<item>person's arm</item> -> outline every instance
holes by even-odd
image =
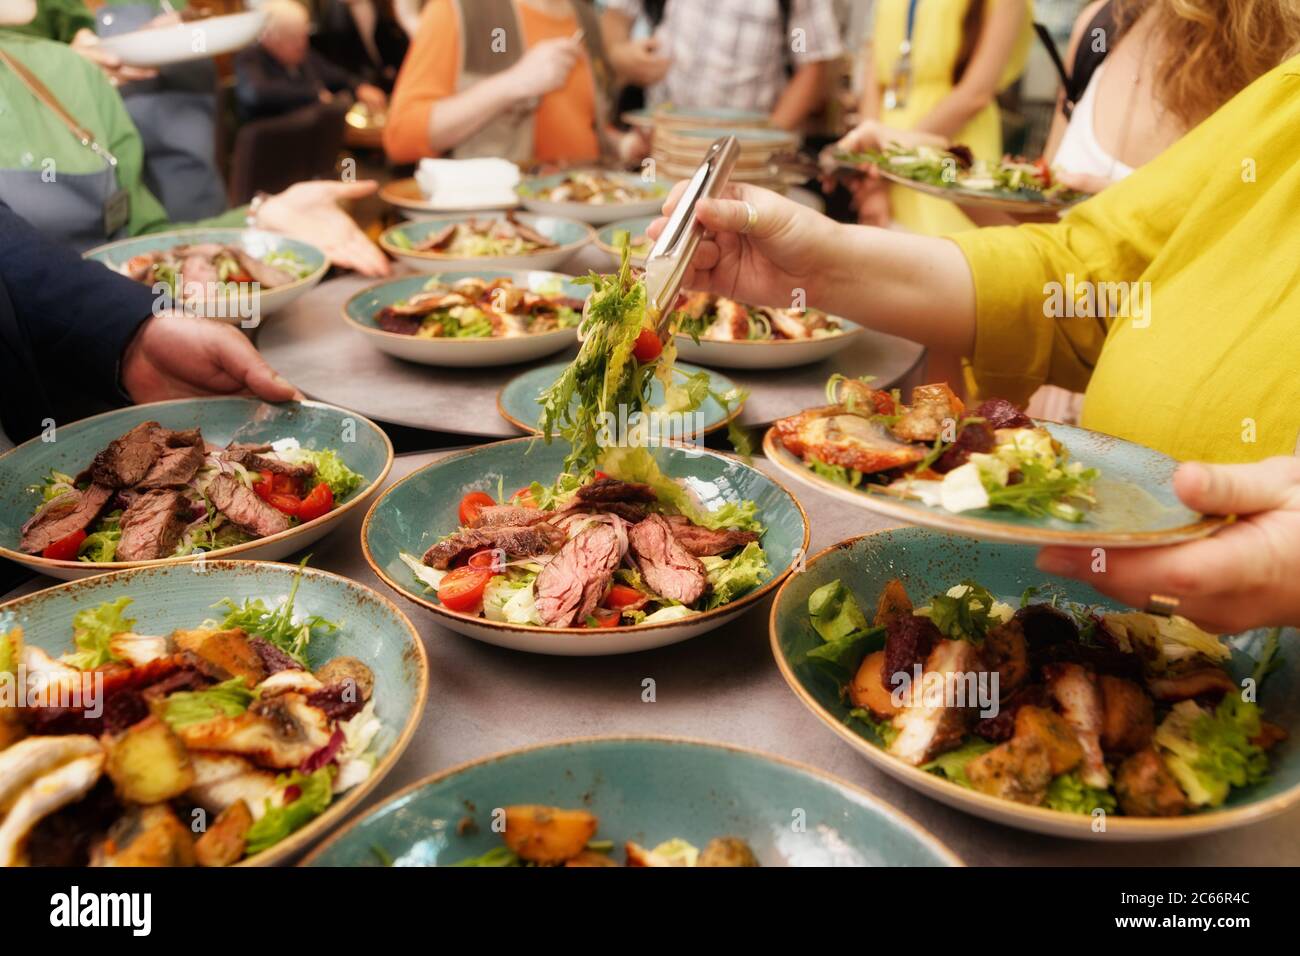
[[[807,119],[820,108],[825,99],[825,81],[826,73],[825,62],[814,62],[800,65],[780,95],[770,115],[770,123],[777,128],[792,130],[800,128]]]
[[[309,50],[308,57],[317,74],[326,88],[333,93],[348,91],[354,91],[365,82],[359,77],[354,75],[315,50]]]
[[[787,129],[799,128],[823,103],[826,96],[826,64],[844,54],[839,24],[831,0],[793,0],[788,25],[788,35],[782,38],[794,65],[794,72],[773,107],[770,119],[774,126]]]
[[[418,31],[421,5],[420,0],[394,0],[393,5],[394,15],[399,24],[410,39],[414,39]]]
[[[996,98],[1003,73],[1029,16],[1024,0],[998,0],[986,6],[986,13],[972,57],[960,81],[917,125],[915,129],[953,138],[982,110]]]
[[[874,39],[863,45],[862,88],[858,108],[858,119],[859,123],[869,120],[878,120],[880,116],[882,94],[875,67]]]

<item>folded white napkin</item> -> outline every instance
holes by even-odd
[[[515,205],[517,198],[514,189],[520,179],[519,167],[507,160],[498,158],[481,158],[461,160],[437,159],[426,158],[420,161],[415,176],[422,193],[432,204],[465,208]]]

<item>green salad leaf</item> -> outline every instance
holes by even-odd
[[[273,846],[307,824],[327,809],[332,799],[334,767],[327,765],[309,775],[296,771],[278,778],[276,784],[284,788],[298,788],[298,796],[282,806],[276,807],[268,800],[265,814],[250,827],[246,836],[246,854],[251,855]]]
[[[458,867],[518,867],[524,865],[522,860],[515,852],[504,846],[497,846],[476,857],[467,858],[450,865]]]
[[[78,559],[90,562],[112,562],[115,558],[116,550],[121,537],[120,521],[122,514],[122,510],[114,510],[100,520],[95,531],[85,537],[78,549]]]
[[[965,771],[969,762],[992,748],[993,744],[978,737],[972,736],[956,749],[945,752],[926,764],[921,765],[921,769],[942,776],[963,787],[972,788],[971,783]]]
[[[847,587],[838,579],[816,589],[808,598],[809,622],[825,643],[808,650],[804,658],[805,662],[825,671],[841,685],[851,679],[867,654],[882,647],[886,628],[871,626]]]
[[[257,693],[249,688],[242,677],[237,677],[198,691],[179,691],[170,695],[165,699],[162,716],[165,721],[173,730],[221,717],[235,717],[245,712],[257,697]]]
[[[335,501],[340,501],[359,487],[364,480],[363,476],[349,468],[343,461],[338,452],[332,449],[313,450],[300,448],[295,453],[296,460],[311,463],[315,468],[313,485],[323,483],[328,484]]]
[[[749,542],[743,549],[730,558],[701,558],[706,568],[711,590],[704,606],[705,611],[724,605],[757,587],[771,575],[765,552],[757,542]]]
[[[1193,806],[1219,806],[1225,801],[1232,787],[1240,787],[1265,781],[1268,775],[1268,756],[1264,750],[1250,741],[1260,733],[1261,725],[1260,709],[1256,703],[1243,700],[1239,694],[1226,694],[1212,713],[1192,701],[1182,701],[1174,705],[1156,730],[1155,743],[1162,750],[1166,765],[1178,781]]]
[[[894,725],[891,720],[878,718],[868,710],[864,708],[854,708],[849,711],[847,722],[858,721],[866,725],[869,729],[879,740],[882,747],[888,748],[899,734],[899,730]]]
[[[971,580],[963,580],[960,585],[966,589],[955,597],[946,593],[935,596],[929,606],[928,615],[937,628],[946,636],[955,640],[966,640],[977,645],[982,643],[990,627],[998,622],[991,612],[996,599],[986,588]]]
[[[137,619],[123,617],[123,611],[133,600],[129,597],[121,597],[115,601],[103,603],[95,607],[78,611],[73,618],[73,640],[78,652],[65,656],[64,661],[72,666],[85,670],[97,668],[117,659],[110,650],[109,643],[114,634],[133,631]]]
[[[304,558],[299,570],[295,575],[287,599],[275,608],[270,608],[260,599],[247,599],[237,606],[231,598],[224,599],[213,606],[226,609],[226,614],[215,626],[221,629],[240,628],[250,635],[262,637],[293,658],[300,664],[307,668],[306,650],[316,631],[330,633],[338,629],[338,623],[317,615],[311,615],[300,621],[294,620],[294,602],[302,576],[302,569],[308,559]]]
[[[1050,783],[1045,798],[1045,804],[1048,808],[1064,812],[1089,815],[1099,808],[1108,814],[1116,812],[1118,806],[1116,798],[1108,789],[1094,788],[1084,783],[1076,770],[1056,776]]]

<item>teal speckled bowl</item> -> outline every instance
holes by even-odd
[[[365,663],[375,675],[375,712],[383,727],[375,745],[378,758],[372,775],[360,785],[338,796],[324,814],[278,844],[244,863],[271,866],[300,852],[343,819],[390,770],[405,749],[415,730],[427,696],[428,666],[424,648],[413,625],[391,601],[370,589],[333,573],[306,568],[295,599],[296,617],[317,614],[340,624],[338,632],[318,635],[308,648],[308,660],[315,668],[340,655],[352,655]],[[137,620],[136,631],[143,634],[166,634],[178,628],[193,628],[214,614],[213,605],[223,599],[261,598],[270,606],[287,597],[297,567],[263,562],[209,560],[202,565],[148,567],[116,572],[36,592],[0,605],[0,634],[21,625],[25,642],[56,656],[72,649],[72,619],[78,611],[126,596],[134,600],[125,613]]]
[[[668,194],[669,183],[662,180],[645,181],[640,173],[620,171],[600,170],[601,175],[624,183],[632,189],[650,191],[653,195],[636,201],[620,203],[595,203],[579,201],[553,201],[538,197],[537,193],[562,184],[568,176],[567,172],[525,178],[515,189],[524,208],[537,214],[567,217],[591,224],[598,225],[621,219],[657,215]]]
[[[737,388],[733,380],[720,373],[683,362],[676,362],[674,368],[685,375],[708,372],[710,393],[698,408],[684,417],[676,417],[668,421],[662,438],[672,441],[697,439],[724,427],[742,412],[744,399],[733,402],[729,408],[714,398],[713,394],[724,395]],[[498,393],[497,404],[500,415],[523,432],[538,433],[538,423],[541,413],[539,398],[564,372],[570,362],[559,362],[527,370],[510,380]],[[657,379],[652,382],[649,400],[652,407],[665,401],[662,386]]]
[[[246,320],[239,315],[222,315],[220,305],[210,305],[204,310],[209,318],[250,328],[256,327],[260,319],[287,305],[319,283],[331,265],[323,251],[307,242],[262,230],[231,227],[227,228],[189,229],[151,234],[120,240],[97,247],[84,253],[84,258],[100,262],[117,271],[132,257],[185,244],[212,242],[240,246],[259,259],[273,252],[290,251],[300,258],[304,267],[311,271],[303,278],[287,285],[258,292],[258,315]]]
[[[592,287],[573,283],[572,277],[552,272],[497,269],[447,272],[432,275],[408,276],[381,282],[363,289],[348,299],[343,308],[344,319],[371,344],[394,357],[423,364],[460,367],[485,367],[531,361],[564,349],[578,342],[576,327],[535,334],[493,338],[425,338],[388,332],[379,327],[373,317],[378,311],[423,291],[429,283],[437,281],[449,284],[465,278],[481,278],[488,282],[500,278],[510,278],[516,287],[541,292],[557,290],[564,296],[586,302]]]
[[[400,235],[413,245],[450,224],[474,219],[483,220],[503,218],[508,213],[488,211],[474,214],[407,221],[393,226],[380,235],[379,244],[389,254],[422,272],[438,272],[483,269],[524,269],[553,270],[589,242],[594,234],[590,226],[577,220],[554,216],[541,216],[530,213],[510,213],[519,221],[556,243],[556,247],[515,255],[474,257],[466,258],[435,252],[415,251],[394,243],[394,236]]]
[[[377,575],[402,596],[431,610],[447,628],[488,643],[536,653],[587,656],[625,653],[668,645],[711,630],[744,612],[779,584],[808,546],[807,516],[788,491],[754,468],[734,458],[702,448],[658,447],[651,449],[665,475],[683,480],[707,509],[714,510],[731,501],[753,500],[766,531],[761,540],[774,576],[757,589],[724,606],[671,622],[604,629],[579,627],[561,628],[509,624],[451,611],[436,601],[398,556],[404,551],[418,560],[434,542],[459,527],[458,508],[462,496],[475,489],[496,496],[499,485],[507,494],[534,481],[549,484],[560,473],[568,447],[558,441],[549,445],[521,437],[450,455],[423,467],[387,489],[368,512],[361,533],[364,556]]]
[[[20,552],[21,525],[31,516],[41,499],[28,488],[41,482],[51,469],[74,475],[88,467],[95,455],[113,440],[141,422],[155,420],[174,430],[199,427],[207,443],[224,446],[233,440],[255,442],[294,437],[307,449],[335,449],[348,467],[364,476],[362,485],[327,514],[271,536],[207,553],[207,558],[234,557],[279,560],[307,546],[331,531],[345,515],[371,497],[387,475],[393,460],[393,448],[385,433],[369,419],[338,407],[312,401],[269,404],[244,396],[176,400],[123,408],[57,427],[53,442],[35,438],[0,456],[0,554],[37,572],[68,580],[124,568],[194,561],[197,556],[183,556],[140,562],[109,562],[58,561]]]
[[[1291,738],[1273,748],[1271,777],[1267,782],[1233,791],[1224,807],[1175,818],[1138,818],[1109,814],[1103,832],[1095,832],[1093,818],[1015,803],[967,789],[893,758],[846,722],[849,712],[834,683],[802,663],[806,651],[822,643],[808,622],[807,599],[816,588],[838,578],[851,588],[861,607],[870,614],[887,580],[899,576],[917,605],[967,578],[986,586],[997,598],[1017,607],[1026,587],[1047,585],[1064,599],[1122,609],[1084,584],[1048,576],[1034,568],[1035,548],[1014,545],[983,543],[916,527],[883,531],[844,541],[810,558],[805,571],[791,576],[779,591],[770,614],[771,646],[783,677],[806,707],[878,768],[906,784],[956,808],[1021,829],[1074,838],[1135,841],[1174,839],[1237,827],[1276,815],[1300,802],[1300,649],[1294,630],[1282,635],[1281,668],[1269,676],[1259,696],[1267,718],[1289,731]],[[1230,670],[1238,680],[1250,675],[1267,634],[1259,629],[1227,639],[1234,650]]]
[[[302,862],[310,866],[374,866],[390,860],[394,866],[448,866],[504,845],[491,827],[493,808],[530,803],[588,810],[600,819],[596,838],[614,841],[613,859],[622,862],[625,840],[651,847],[678,836],[701,848],[713,837],[729,835],[747,840],[762,866],[961,866],[952,852],[912,820],[867,793],[812,768],[750,750],[722,744],[666,737],[599,737],[549,743],[511,751],[446,770],[409,787],[329,839]],[[479,824],[475,831],[461,834],[459,823],[468,816]]]
[[[612,268],[617,268],[621,265],[622,251],[615,243],[615,238],[620,231],[628,232],[630,241],[634,242],[639,237],[644,237],[648,226],[655,220],[656,216],[650,215],[637,218],[630,218],[611,223],[598,230],[594,243],[609,256]],[[629,258],[633,265],[643,266],[649,249],[653,244],[650,240],[646,239],[649,244],[644,252],[638,253],[634,250]]]

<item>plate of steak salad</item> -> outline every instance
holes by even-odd
[[[871,388],[869,378],[853,379],[834,374],[827,383],[827,404],[777,421],[764,436],[764,453],[785,474],[871,511],[904,521],[967,536],[1018,543],[1087,546],[1141,547],[1173,543],[1209,535],[1230,518],[1199,515],[1182,504],[1173,489],[1174,460],[1153,449],[1084,428],[1032,419],[1005,399],[989,398],[970,410],[945,382],[914,387],[909,405],[898,391]]]
[[[69,578],[145,563],[239,553],[257,557],[282,557],[325,534],[343,512],[370,496],[391,461],[391,447],[376,425],[341,410],[311,402],[271,406],[248,398],[185,400],[123,409],[57,429],[54,442],[31,441],[7,454],[4,484],[13,493],[0,512],[0,537],[5,555],[43,573]]]
[[[427,689],[427,662],[417,632],[396,607],[373,591],[335,575],[293,565],[215,560],[200,573],[174,565],[129,569],[37,592],[0,607],[0,777],[0,866],[192,866],[271,865],[299,851],[357,803],[394,764],[415,730]]]
[[[323,252],[309,243],[256,229],[218,228],[181,230],[119,240],[88,251],[84,257],[101,262],[121,274],[154,288],[177,308],[232,323],[252,323],[282,307],[318,283],[330,266]]]
[[[367,559],[387,583],[434,611],[450,628],[491,642],[542,653],[571,654],[618,653],[662,645],[698,634],[739,613],[786,575],[807,540],[807,521],[793,497],[776,483],[740,460],[692,446],[648,442],[639,414],[657,376],[671,382],[664,393],[684,409],[700,398],[672,377],[672,344],[662,348],[646,317],[644,287],[631,279],[626,264],[617,277],[596,277],[583,322],[584,340],[578,356],[542,398],[542,436],[487,445],[437,461],[393,486],[373,505],[361,534]],[[600,414],[608,411],[627,426],[623,434]],[[647,333],[654,339],[654,355],[640,344]]]

